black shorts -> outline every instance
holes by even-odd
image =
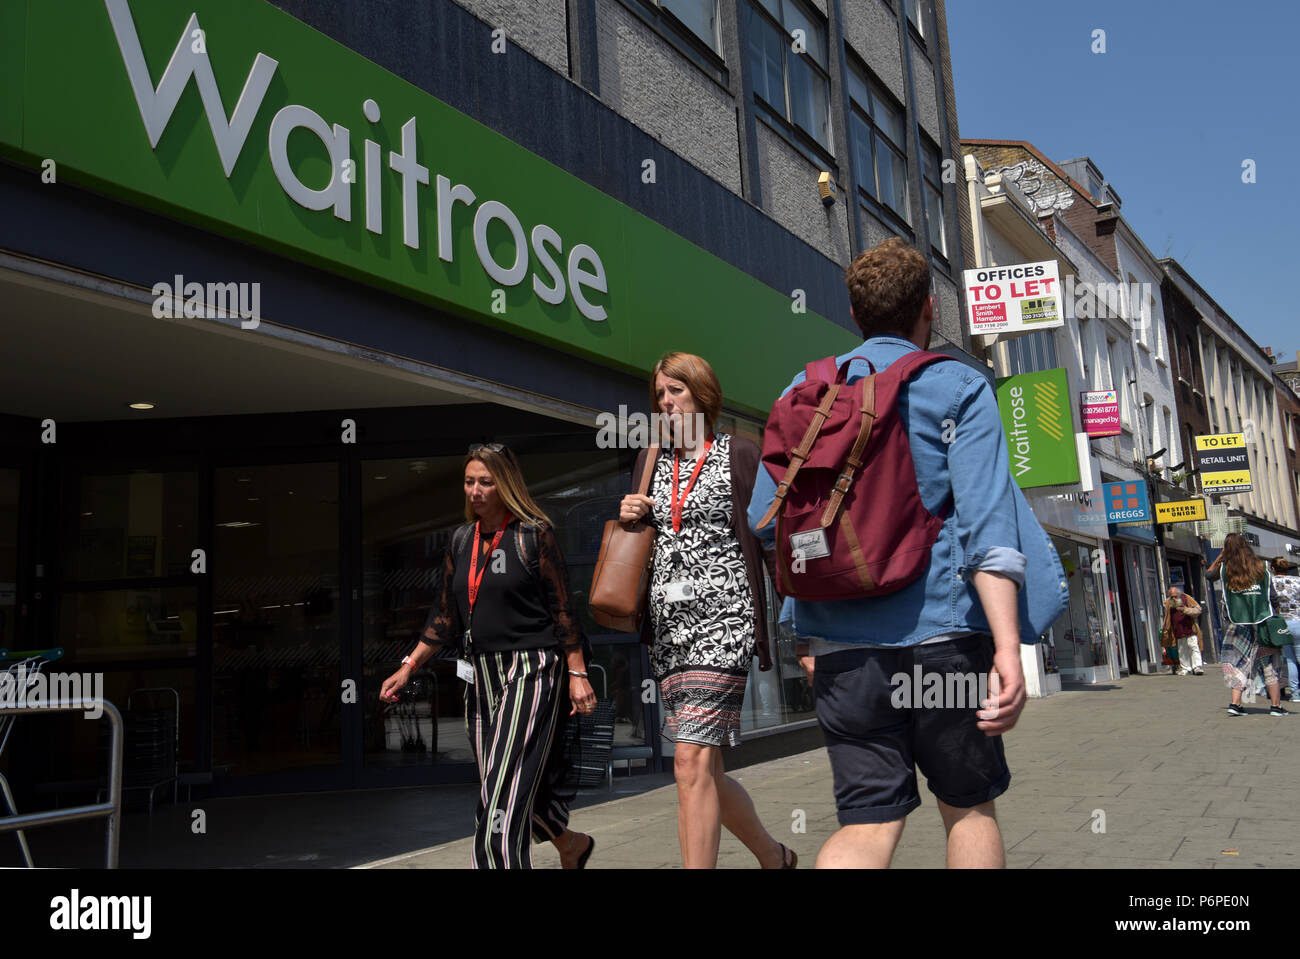
[[[977,726],[980,696],[985,695],[995,647],[989,634],[979,634],[944,642],[893,649],[871,648],[841,651],[816,657],[814,677],[817,716],[825,737],[832,769],[838,817],[841,825],[880,823],[902,819],[920,804],[914,765],[926,776],[928,789],[939,799],[952,807],[969,808],[994,799],[1007,790],[1010,781],[1001,736],[987,736]]]

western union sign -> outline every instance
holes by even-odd
[[[1216,493],[1245,492],[1252,490],[1248,453],[1242,432],[1200,436],[1196,436],[1197,464],[1200,471],[1202,489]]]
[[[1160,503],[1155,504],[1156,522],[1160,524],[1167,524],[1207,520],[1206,511],[1204,499],[1197,499]]]

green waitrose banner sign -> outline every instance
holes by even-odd
[[[792,300],[261,0],[8,0],[0,5],[0,154],[41,171],[51,167],[60,181],[76,182],[194,224],[394,291],[471,319],[641,374],[668,348],[700,353],[713,363],[730,402],[763,413],[805,359],[847,351],[858,339],[821,316],[791,311]],[[187,278],[209,282],[257,281],[251,276]]]
[[[1011,472],[1021,488],[1079,483],[1080,477],[1072,420],[1067,371],[1063,368],[997,379],[997,400],[1007,441]]]

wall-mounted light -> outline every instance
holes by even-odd
[[[836,203],[837,189],[829,172],[823,171],[818,178],[818,189],[823,205],[828,208]]]
[[[137,410],[150,410],[155,408],[155,404],[148,402],[134,402],[127,404],[130,409]]]

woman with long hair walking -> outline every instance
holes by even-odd
[[[1242,706],[1243,691],[1254,681],[1255,670],[1261,670],[1271,705],[1270,716],[1290,715],[1282,708],[1280,697],[1282,657],[1280,648],[1261,645],[1256,628],[1278,607],[1278,598],[1271,574],[1262,560],[1257,557],[1244,537],[1234,533],[1226,536],[1222,552],[1206,572],[1207,579],[1216,580],[1222,578],[1225,590],[1224,606],[1226,626],[1221,660],[1224,678],[1230,690],[1231,702],[1227,708],[1230,716],[1247,715]]]
[[[465,680],[466,723],[481,782],[472,857],[473,868],[532,868],[530,835],[536,842],[551,840],[559,852],[563,868],[584,868],[594,846],[593,837],[568,830],[568,804],[555,790],[559,729],[566,714],[593,712],[596,700],[586,672],[583,635],[570,608],[565,564],[549,520],[529,494],[515,455],[501,443],[472,445],[463,462],[466,523],[457,529],[445,558],[441,592],[419,645],[381,688],[380,699],[390,703],[438,647],[451,646],[459,651],[458,675]]]

